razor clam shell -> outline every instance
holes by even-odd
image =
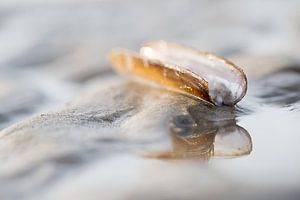
[[[167,65],[164,63],[157,61],[153,61],[142,57],[138,54],[127,50],[117,50],[119,51],[114,51],[109,54],[109,60],[112,65],[117,72],[137,78],[147,79],[160,86],[163,86],[168,89],[191,96],[199,100],[204,100],[211,103],[207,91],[207,82],[189,71],[177,66],[173,65]]]
[[[140,53],[143,57],[153,61],[163,63],[168,66],[178,66],[182,70],[188,71],[201,80],[205,80],[207,82],[206,86],[206,90],[212,103],[216,105],[234,105],[244,97],[247,89],[247,80],[243,70],[231,62],[223,58],[207,52],[203,52],[186,46],[164,41],[156,41],[147,43],[141,48]]]

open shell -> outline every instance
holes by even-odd
[[[125,50],[115,51],[110,54],[109,60],[115,68],[119,72],[147,79],[169,89],[189,95],[212,103],[216,105],[234,105],[244,97],[247,89],[247,80],[245,75],[241,69],[229,61],[210,53],[200,51],[184,46],[173,43],[162,41],[157,41],[148,43],[142,47],[139,54]]]

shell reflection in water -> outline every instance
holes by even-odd
[[[202,159],[207,160],[211,157],[235,157],[249,154],[252,150],[252,142],[249,133],[243,128],[237,125],[235,119],[231,119],[223,118],[217,113],[217,120],[214,119],[216,116],[212,116],[212,113],[193,113],[189,112],[188,114],[181,115],[173,117],[170,123],[170,132],[172,140],[172,149],[168,151],[152,153],[151,157],[165,159],[182,159],[186,158],[195,159]],[[229,113],[225,112],[220,112],[224,117]]]
[[[223,58],[207,52],[202,52],[192,48],[177,44],[163,41],[157,41],[148,43],[142,47],[139,54],[130,51],[124,50],[115,51],[110,54],[109,60],[114,67],[118,72],[145,80],[149,80],[159,85],[171,90],[189,95],[195,98],[207,101],[216,105],[234,105],[244,97],[247,89],[247,80],[243,71],[231,62]]]

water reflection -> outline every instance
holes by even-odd
[[[252,142],[249,133],[243,128],[236,124],[236,120],[234,114],[234,109],[227,107],[223,108],[211,107],[207,105],[199,105],[188,108],[188,113],[182,115],[174,116],[170,122],[170,132],[172,140],[172,150],[168,152],[164,152],[157,155],[157,157],[164,158],[176,158],[178,159],[183,158],[202,159],[206,160],[213,156],[224,157],[232,157],[246,155],[252,151]]]

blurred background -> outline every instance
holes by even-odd
[[[300,80],[299,76],[300,34],[300,1],[296,0],[243,1],[239,0],[187,0],[183,1],[167,0],[54,0],[50,1],[28,0],[0,0],[0,132],[0,156],[1,160],[0,175],[0,199],[58,199],[100,199],[137,199],[142,198],[171,199],[178,198],[199,199],[202,195],[206,198],[213,198],[224,195],[233,199],[243,197],[247,199],[259,198],[265,195],[269,198],[299,199],[299,170],[300,165],[299,156],[293,153],[299,152],[299,102]],[[113,158],[108,155],[100,162],[109,163],[94,166],[87,162],[82,171],[71,171],[79,165],[73,163],[62,169],[56,166],[64,165],[58,162],[47,165],[52,162],[46,151],[41,155],[27,153],[28,145],[42,151],[47,145],[34,138],[46,134],[50,128],[55,134],[61,127],[45,124],[42,127],[43,121],[33,121],[30,117],[50,112],[58,107],[64,109],[70,101],[88,101],[90,97],[83,95],[86,91],[99,88],[109,88],[116,76],[107,61],[107,55],[112,49],[120,47],[137,51],[145,41],[161,39],[185,44],[226,57],[243,68],[249,79],[249,91],[241,105],[246,113],[253,113],[239,121],[252,135],[254,152],[248,157],[237,161],[219,160],[204,164],[185,162],[177,165],[153,160],[143,160],[126,156]],[[22,136],[33,133],[19,130],[40,126],[34,136],[20,139],[8,136],[17,132]],[[163,169],[170,169],[169,174],[164,178],[152,180],[146,174],[158,174]],[[96,101],[74,110],[95,109]],[[97,125],[90,125],[88,130],[84,129],[84,133],[97,129]],[[55,136],[58,141],[67,140],[72,137]],[[139,128],[128,124],[124,130],[130,130]],[[67,127],[64,131],[71,134],[74,129]],[[123,171],[118,168],[133,163]],[[194,185],[193,173],[199,178]],[[48,149],[66,147],[62,144]],[[78,148],[78,155],[87,155],[80,153],[83,149]],[[215,196],[211,196],[215,187],[217,191]],[[128,184],[126,179],[135,179]],[[36,169],[43,170],[34,175]],[[40,160],[31,163],[38,156]],[[66,172],[62,176],[58,170]],[[77,178],[77,173],[85,174]],[[242,190],[236,193],[242,184]],[[81,183],[74,186],[72,182]],[[61,120],[53,120],[54,124]],[[104,183],[98,183],[103,178]]]
[[[129,1],[107,0],[94,0],[84,1],[74,0],[52,1],[42,1],[28,0],[24,1],[12,0],[2,0],[0,4],[0,70],[1,90],[0,127],[5,127],[19,117],[34,112],[41,107],[50,105],[59,101],[63,102],[67,98],[79,92],[89,81],[112,73],[111,69],[106,60],[108,52],[117,47],[121,47],[136,50],[146,41],[159,39],[163,39],[193,46],[206,51],[211,51],[228,58],[243,66],[249,77],[262,74],[280,66],[291,65],[295,62],[299,62],[299,39],[300,7],[298,1],[219,1],[195,1],[191,0],[183,1],[149,1],[133,0]]]

